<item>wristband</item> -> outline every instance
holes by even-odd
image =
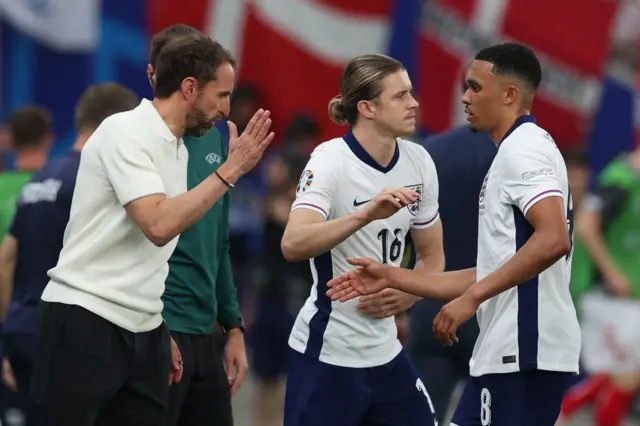
[[[224,179],[219,173],[217,169],[214,173],[224,184],[230,188],[234,188],[235,186],[236,185],[232,184]]]

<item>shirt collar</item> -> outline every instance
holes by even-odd
[[[374,159],[368,153],[356,138],[351,129],[343,136],[343,139],[354,154],[363,162],[373,168],[383,173],[391,171],[398,161],[400,156],[400,152],[397,140],[396,143],[394,154],[390,163],[386,166],[381,165]]]
[[[164,121],[151,101],[145,98],[144,97],[137,108],[144,116],[144,118],[148,120],[148,124],[152,124],[154,132],[165,139],[168,143],[180,143],[181,139],[176,137]]]
[[[536,123],[536,118],[530,115],[523,115],[518,118],[504,136],[500,142],[504,142],[518,127],[526,123]]]

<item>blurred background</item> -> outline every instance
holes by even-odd
[[[533,48],[543,61],[544,79],[533,113],[565,152],[571,152],[578,168],[572,186],[584,193],[605,166],[619,154],[633,151],[640,140],[640,75],[638,68],[640,40],[640,0],[174,0],[0,0],[0,169],[9,174],[19,168],[7,123],[13,112],[26,105],[36,105],[48,111],[53,141],[47,147],[49,158],[68,152],[75,138],[73,117],[76,100],[88,85],[112,80],[124,84],[142,97],[153,97],[145,72],[150,38],[164,27],[181,22],[200,29],[232,51],[239,60],[238,85],[234,94],[230,118],[241,128],[259,107],[271,109],[277,139],[261,166],[240,181],[232,195],[231,234],[235,276],[248,329],[248,344],[258,369],[236,398],[236,425],[268,425],[269,411],[281,412],[280,384],[284,368],[275,348],[285,345],[292,319],[307,296],[311,282],[307,264],[285,264],[278,251],[298,177],[310,152],[320,142],[340,135],[345,131],[328,121],[327,101],[337,93],[339,76],[347,60],[361,53],[382,52],[401,60],[408,69],[421,104],[420,131],[414,137],[415,142],[463,123],[459,79],[462,68],[481,47],[501,40],[522,42]],[[264,324],[257,338],[252,325]],[[219,122],[219,128],[226,134],[226,125]]]

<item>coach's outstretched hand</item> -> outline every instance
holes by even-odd
[[[234,168],[234,174],[239,177],[252,170],[262,157],[264,152],[274,138],[274,133],[269,131],[272,123],[270,116],[270,111],[261,109],[254,114],[240,137],[236,126],[233,122],[228,121],[229,133],[230,138],[229,145],[229,153],[227,162],[229,166]]]
[[[351,264],[357,266],[357,268],[331,280],[327,284],[329,289],[326,294],[334,301],[345,302],[360,296],[376,293],[390,286],[389,280],[384,277],[386,267],[383,265],[371,259],[363,258],[349,259],[346,260]]]
[[[394,188],[384,189],[367,204],[363,212],[369,221],[384,219],[390,217],[404,207],[417,201],[419,197],[418,193],[408,188],[403,187],[401,188]]]

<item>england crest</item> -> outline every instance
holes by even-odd
[[[406,186],[408,188],[418,193],[418,198],[415,202],[408,205],[407,208],[410,213],[414,216],[418,214],[421,204],[422,200],[423,188],[423,184],[418,184],[414,185],[410,185]]]

